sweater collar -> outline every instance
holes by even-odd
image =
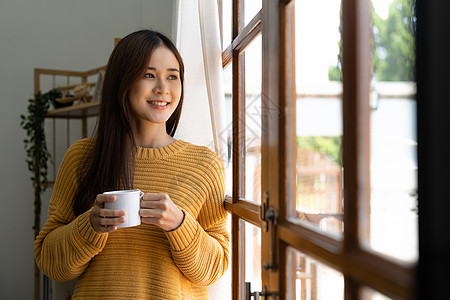
[[[136,152],[136,158],[145,159],[163,159],[170,156],[174,155],[179,152],[186,147],[188,143],[184,141],[180,140],[176,140],[176,141],[170,144],[163,147],[157,148],[146,148],[138,146],[137,145]]]

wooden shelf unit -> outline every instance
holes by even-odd
[[[70,84],[70,79],[76,78],[82,84],[96,85],[97,81],[97,77],[94,82],[88,83],[88,78],[94,76],[107,69],[105,65],[97,68],[85,71],[62,70],[35,68],[34,71],[34,93],[37,94],[41,89],[41,75],[53,76],[53,87],[65,91],[76,86],[77,85]],[[91,102],[79,104],[75,104],[71,106],[49,110],[47,114],[47,118],[60,119],[80,119],[82,123],[82,138],[87,137],[87,118],[90,117],[97,116],[100,102]],[[55,77],[65,77],[67,82],[67,86],[55,86]]]
[[[99,108],[100,102],[91,102],[66,107],[50,110],[47,114],[47,118],[54,118],[75,119],[82,119],[88,117],[97,116]]]
[[[61,70],[34,68],[34,93],[35,95],[42,90],[41,85],[47,88],[49,84],[45,85],[42,76],[50,76],[52,81],[51,88],[55,88],[61,90],[64,94],[80,84],[86,84],[92,87],[96,86],[99,73],[106,70],[106,66],[97,68],[82,72],[82,71]],[[81,121],[82,138],[87,137],[87,121],[88,117],[96,117],[99,111],[100,101],[75,104],[70,106],[49,110],[46,117],[53,120],[53,152],[52,157],[55,157],[56,148],[55,125],[55,119],[77,119]],[[34,265],[34,300],[40,300],[41,274],[36,264]],[[58,288],[67,291],[74,282],[70,282],[68,287],[63,284],[57,283],[63,287]],[[61,77],[66,80],[65,86],[56,86],[56,82],[62,82]],[[44,277],[44,285],[55,284],[50,282],[48,278]],[[55,162],[53,162],[53,172],[56,177],[56,169]],[[69,135],[69,121],[67,121],[67,136]],[[47,184],[48,188],[53,186],[53,180]],[[69,138],[67,137],[67,143],[69,143]],[[69,100],[75,100],[74,97]],[[45,286],[44,293],[45,295]]]

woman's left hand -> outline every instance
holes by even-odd
[[[184,213],[175,205],[167,194],[155,193],[145,193],[141,199],[141,205],[140,214],[142,223],[147,224],[155,225],[166,231],[170,231],[175,229],[180,226],[184,219]]]

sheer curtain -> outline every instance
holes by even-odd
[[[221,50],[217,2],[209,0],[179,0],[178,7],[177,38],[176,43],[185,63],[185,87],[183,111],[175,138],[179,138],[200,145],[207,146],[218,154],[224,163],[227,156],[227,140],[225,118],[225,104],[224,100]]]
[[[184,140],[194,144],[206,146],[217,153],[226,167],[228,158],[225,104],[223,85],[222,54],[217,3],[215,0],[179,0],[177,16],[177,36],[176,43],[185,64],[184,104],[180,121],[175,138]],[[210,299],[220,300],[225,299],[231,299],[231,274],[229,269],[219,282],[209,287],[208,291]]]

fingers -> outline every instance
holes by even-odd
[[[175,205],[167,194],[155,193],[146,193],[141,200],[141,205],[140,214],[142,223],[147,224],[155,225],[159,227],[164,230],[168,231],[172,230],[176,228],[180,225],[184,218],[184,213]]]
[[[116,200],[116,197],[114,195],[100,194],[99,195],[98,194],[94,203],[94,207],[95,206],[103,207],[105,202],[112,202]]]
[[[155,209],[150,209],[146,208],[148,209],[141,209],[139,213],[141,217],[146,218],[165,218],[167,213],[167,210]]]
[[[159,193],[145,193],[143,197],[142,196],[142,200],[153,200],[153,201],[157,200],[166,199],[170,199],[170,198],[167,194]]]
[[[105,202],[110,202],[115,201],[115,196],[109,195],[99,194],[96,198],[90,217],[92,226],[96,232],[101,233],[108,233],[117,230],[117,225],[125,222],[125,213],[123,210],[119,210],[107,209],[103,208]]]
[[[125,216],[125,211],[123,210],[104,209],[100,209],[99,212],[99,216],[103,218],[117,218],[123,216]]]
[[[155,193],[147,193],[145,194],[144,194],[141,200],[141,207],[144,208],[158,208],[164,210],[166,210],[168,207],[172,202],[170,198],[167,194]]]
[[[114,219],[108,218],[100,218],[98,223],[97,226],[93,226],[95,230],[96,231],[100,233],[108,233],[113,232],[117,230],[117,225],[122,223],[125,222],[125,217],[121,217],[119,218]]]
[[[121,216],[123,217],[113,218],[100,218],[99,221],[100,225],[103,226],[114,226],[125,222],[125,217]]]
[[[114,217],[105,217],[98,215],[96,215],[93,210],[91,213],[91,223],[95,231],[99,232],[100,233],[112,232],[118,229],[116,225],[118,225],[125,222],[125,218],[122,214],[122,216]],[[124,212],[122,211],[117,211],[120,212]]]

